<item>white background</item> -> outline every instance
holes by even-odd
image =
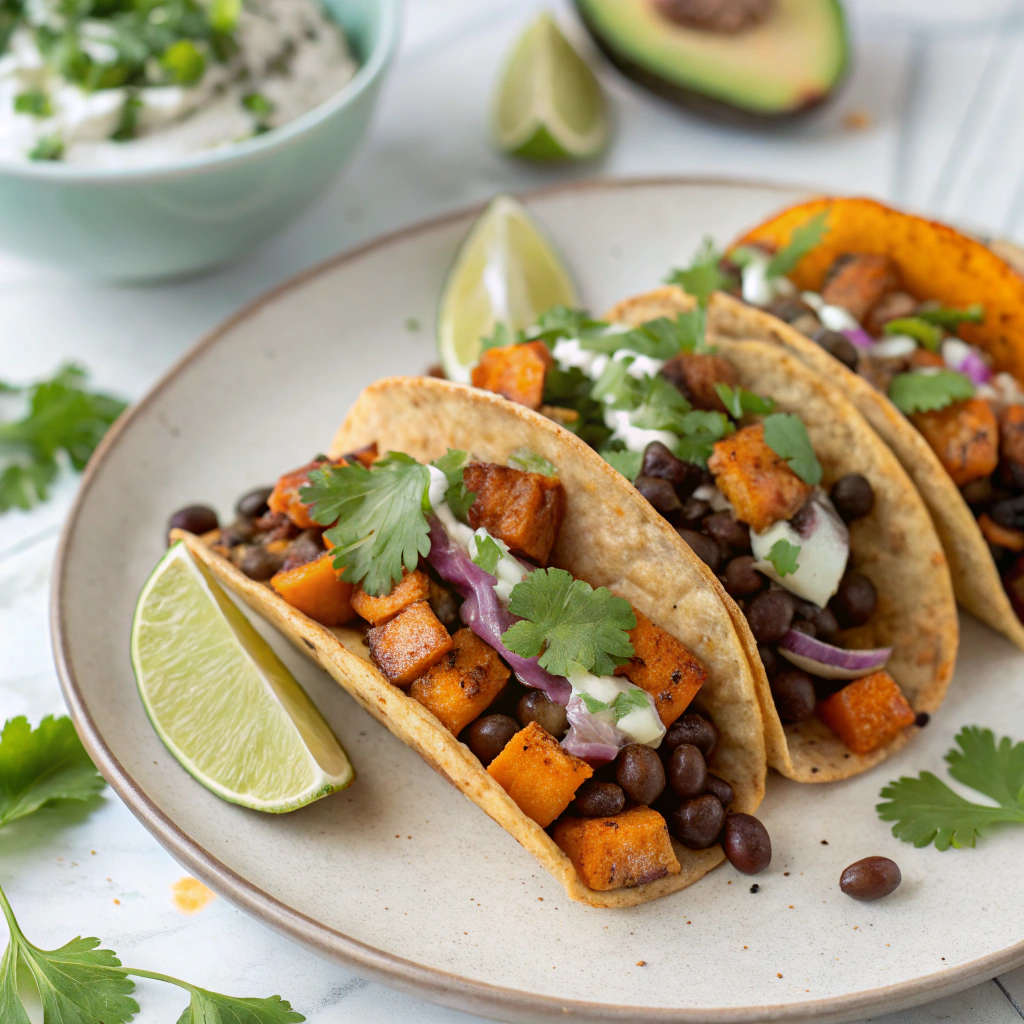
[[[597,165],[551,169],[518,165],[493,152],[487,141],[486,108],[500,57],[537,5],[529,0],[409,0],[403,43],[369,140],[328,194],[283,233],[243,262],[198,279],[144,288],[104,286],[67,278],[0,253],[0,377],[20,381],[50,374],[63,359],[80,360],[101,387],[135,399],[199,336],[259,292],[323,257],[410,222],[486,199],[496,192],[591,176],[690,174],[786,182],[889,199],[997,235],[1024,239],[1024,4],[1006,0],[847,0],[858,53],[852,79],[834,106],[797,127],[752,133],[695,120],[650,97],[601,65],[617,122],[613,147]],[[0,833],[0,879],[31,939],[51,949],[79,933],[98,935],[129,964],[181,976],[206,987],[239,995],[280,993],[314,1023],[470,1022],[474,1019],[371,984],[279,938],[218,899],[193,917],[175,911],[169,886],[185,874],[110,793],[90,811],[47,810]],[[67,477],[47,506],[0,517],[0,720],[23,713],[32,720],[63,709],[50,653],[47,613],[50,568],[60,527],[76,483]],[[1023,969],[936,1004],[882,1018],[889,1024],[953,1020],[1008,1023],[1024,1017]],[[184,1006],[184,993],[143,982],[138,991],[144,1024],[174,1021]],[[554,4],[568,32],[586,46],[567,4]],[[867,114],[868,126],[857,131],[846,124],[849,113]]]

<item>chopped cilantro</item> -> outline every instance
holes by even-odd
[[[884,326],[883,330],[886,335],[905,335],[913,338],[930,351],[934,352],[938,350],[942,337],[942,332],[940,328],[920,317],[915,316],[890,320]]]
[[[600,452],[601,456],[615,469],[631,482],[635,481],[641,470],[643,459],[643,453],[627,450],[621,450],[605,449]]]
[[[673,270],[666,279],[666,283],[676,285],[695,297],[700,305],[706,306],[712,293],[717,290],[731,290],[736,284],[735,276],[721,269],[722,254],[715,246],[711,236],[706,236],[687,268]]]
[[[357,462],[346,466],[329,466],[310,472],[310,484],[300,490],[301,500],[311,506],[310,513],[313,520],[323,525],[335,524],[324,535],[334,544],[334,564],[347,582],[362,584],[365,591],[372,596],[390,593],[392,586],[402,579],[403,567],[411,572],[417,568],[420,556],[428,555],[430,549],[429,530],[424,508],[429,481],[428,469],[404,453],[390,452],[367,469]]]
[[[767,255],[764,250],[753,246],[740,245],[729,251],[727,255],[728,261],[735,266],[742,269],[749,265],[756,260],[762,259]]]
[[[448,449],[445,455],[431,463],[446,476],[448,483],[445,500],[455,517],[464,523],[467,519],[468,510],[475,499],[475,494],[466,489],[463,476],[465,467],[470,462],[470,456],[466,451]]]
[[[24,91],[15,96],[14,108],[17,113],[27,114],[36,118],[43,118],[51,116],[53,112],[52,106],[46,92],[37,88]]]
[[[493,575],[504,554],[503,550],[490,535],[475,538],[475,553],[471,560],[486,572]]]
[[[508,611],[521,618],[502,635],[502,642],[511,651],[524,657],[540,656],[540,665],[555,675],[568,676],[575,665],[600,676],[609,675],[634,653],[627,631],[635,627],[636,619],[629,602],[603,587],[596,589],[562,569],[536,569],[512,588]]]
[[[274,113],[275,105],[266,96],[261,93],[249,93],[243,97],[242,102],[243,106],[255,115],[261,121],[265,121]]]
[[[508,460],[509,466],[527,472],[536,473],[548,476],[555,477],[559,474],[553,463],[525,447],[520,447],[512,452]]]
[[[560,305],[552,308],[540,315],[535,325],[525,335],[526,340],[543,340],[550,348],[559,340],[576,338],[584,339],[605,333],[610,326],[605,322],[591,318],[585,310],[576,310]]]
[[[596,714],[605,711],[610,711],[616,724],[635,710],[641,710],[651,707],[651,702],[647,692],[642,689],[634,687],[618,693],[613,701],[609,703],[600,701],[585,691],[581,691],[579,695],[589,713]]]
[[[652,358],[667,360],[680,353],[702,350],[704,314],[699,308],[692,311],[678,314],[676,318],[660,317],[627,331],[597,332],[580,340],[581,349],[612,355],[624,348]]]
[[[941,370],[936,373],[911,372],[896,375],[890,384],[888,398],[905,414],[938,410],[959,401],[971,398],[975,392],[973,383],[963,374],[950,370]]]
[[[734,432],[735,428],[726,415],[717,411],[693,410],[685,415],[680,422],[679,439],[675,447],[675,453],[681,460],[705,467],[716,442]]]
[[[715,390],[733,419],[740,419],[744,413],[764,415],[770,413],[774,410],[774,402],[771,398],[762,396],[739,387],[735,389],[723,382],[715,383]]]
[[[1024,824],[1024,744],[1004,737],[997,743],[991,730],[969,725],[954,738],[959,748],[952,748],[946,754],[950,775],[959,782],[974,789],[995,801],[998,806],[983,805],[967,801],[932,773],[923,771],[917,778],[903,777],[883,788],[879,795],[887,801],[876,806],[880,819],[895,822],[892,829],[894,836],[919,848],[933,843],[939,849],[974,847],[977,839],[1004,822]]]
[[[805,425],[796,414],[774,413],[764,419],[764,440],[774,452],[786,461],[795,474],[806,483],[815,486],[821,481],[822,469],[813,450]]]
[[[627,372],[632,360],[627,359],[619,360],[611,359],[590,389],[589,397],[610,409],[635,409],[639,401],[640,382]]]
[[[783,538],[776,541],[773,545],[766,558],[773,566],[777,574],[781,577],[794,573],[799,567],[797,559],[802,546],[792,544]]]
[[[27,154],[29,159],[35,161],[54,162],[62,159],[64,152],[64,143],[59,135],[48,135],[38,139],[35,146]]]
[[[932,308],[920,308],[915,315],[916,318],[945,328],[951,331],[955,331],[961,323],[982,324],[985,318],[984,307],[982,303],[975,303],[962,310],[939,306]]]
[[[770,278],[785,276],[792,272],[802,259],[820,243],[828,229],[829,210],[825,209],[816,214],[794,230],[787,245],[776,252],[767,265],[766,276]]]
[[[669,430],[678,433],[687,433],[687,419],[691,410],[691,405],[678,389],[665,378],[658,375],[651,377],[647,377],[641,383],[636,410],[631,417],[632,425],[646,429]]]
[[[160,59],[160,64],[174,84],[188,86],[196,84],[203,76],[206,66],[206,60],[203,54],[190,39],[179,39],[166,49]]]
[[[522,332],[514,332],[503,322],[497,322],[494,326],[492,335],[481,337],[481,351],[485,351],[493,348],[504,347],[522,342],[525,338]]]

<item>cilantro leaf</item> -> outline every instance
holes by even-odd
[[[715,390],[733,419],[740,419],[744,413],[749,413],[762,415],[773,412],[776,403],[770,397],[760,396],[741,387],[734,389],[723,381],[714,385]]]
[[[16,112],[26,114],[38,118],[52,117],[53,109],[47,94],[41,89],[35,88],[18,93],[14,100],[14,108]]]
[[[713,445],[724,437],[734,432],[735,428],[726,415],[717,411],[693,410],[682,417],[679,430],[680,438],[675,447],[675,453],[681,460],[701,466],[705,466],[712,453]]]
[[[816,214],[794,230],[787,245],[776,252],[767,265],[766,276],[770,278],[788,275],[810,251],[818,245],[828,230],[827,223],[830,211],[826,209]]]
[[[646,429],[665,430],[681,433],[686,430],[687,418],[691,411],[691,405],[675,386],[661,375],[645,378],[639,390],[637,410],[630,419],[633,425]]]
[[[931,309],[925,308],[920,309],[915,313],[916,318],[938,325],[952,331],[956,330],[962,323],[980,324],[984,322],[985,314],[983,303],[975,303],[962,310],[940,306]]]
[[[997,745],[992,730],[971,726],[962,729],[955,741],[960,748],[952,748],[946,755],[952,777],[997,801],[998,807],[976,804],[963,798],[932,773],[923,771],[917,778],[902,777],[886,786],[879,795],[888,800],[875,806],[881,819],[894,822],[893,835],[920,848],[934,842],[937,849],[973,847],[978,839],[998,824],[1009,822],[1024,823],[1024,743],[1014,743],[1004,736]]]
[[[972,398],[975,392],[973,383],[963,374],[950,370],[940,370],[933,374],[914,372],[897,374],[890,384],[888,397],[906,416],[916,412],[939,410],[958,401]]]
[[[887,336],[896,335],[905,335],[914,339],[930,351],[934,352],[938,350],[942,336],[942,332],[939,327],[927,321],[921,317],[914,316],[894,319],[884,323],[883,331]]]
[[[0,827],[34,812],[46,804],[58,800],[85,800],[99,793],[106,785],[82,745],[69,718],[46,716],[34,731],[24,716],[7,720],[0,737]]]
[[[649,708],[651,704],[647,691],[635,687],[619,693],[611,704],[611,708],[616,724],[632,712]]]
[[[717,290],[731,290],[736,284],[735,276],[721,270],[722,253],[715,247],[713,239],[706,235],[688,267],[673,270],[666,279],[666,283],[676,285],[695,297],[700,305],[706,306],[712,293]]]
[[[514,450],[509,457],[508,462],[510,467],[533,473],[537,473],[547,476],[555,477],[559,474],[553,463],[525,447],[521,447]]]
[[[191,995],[190,1003],[176,1024],[291,1024],[304,1021],[306,1017],[291,1008],[290,1003],[276,995],[265,998],[241,998],[228,996],[191,986],[186,986]]]
[[[47,500],[50,486],[57,476],[58,468],[57,462],[51,459],[26,465],[16,463],[8,466],[0,474],[0,513],[16,507],[27,511],[40,502]]]
[[[574,338],[582,340],[603,334],[608,330],[609,324],[604,321],[593,319],[586,311],[559,305],[546,311],[539,316],[535,325],[527,331],[523,340],[542,340],[551,348],[558,340]]]
[[[445,500],[454,515],[462,522],[466,522],[469,509],[476,497],[475,493],[467,490],[464,481],[464,469],[471,459],[467,452],[448,448],[445,455],[431,463],[445,475],[449,485],[446,491]]]
[[[562,569],[537,569],[512,588],[508,611],[522,618],[502,634],[502,641],[509,650],[524,657],[540,656],[540,665],[554,674],[567,677],[575,664],[600,676],[608,675],[634,653],[627,631],[635,627],[636,619],[629,602],[603,587],[596,589]]]
[[[480,337],[481,351],[499,347],[505,347],[519,343],[524,340],[523,332],[514,332],[503,322],[497,322],[494,326],[492,335]]]
[[[797,559],[802,547],[792,544],[782,537],[774,543],[766,558],[774,567],[777,574],[781,577],[795,572],[799,568]]]
[[[631,360],[610,360],[590,389],[590,398],[608,408],[633,410],[640,402],[639,392],[640,382],[628,373]]]
[[[610,705],[597,699],[585,691],[581,691],[579,695],[586,707],[589,713],[596,714],[610,709]]]
[[[428,469],[404,453],[389,452],[368,469],[357,463],[345,466],[328,466],[310,473],[310,484],[300,490],[300,499],[311,506],[310,514],[314,521],[323,525],[336,524],[325,533],[334,546],[334,564],[346,581],[361,584],[371,597],[389,593],[393,585],[401,580],[404,568],[411,572],[417,568],[420,556],[430,551],[429,531],[424,505],[429,482]]]
[[[660,317],[625,331],[601,331],[580,339],[580,347],[586,350],[612,355],[622,349],[627,349],[652,358],[667,360],[680,353],[698,350],[703,342],[704,313],[699,308],[691,311],[678,314],[674,319]]]
[[[643,460],[643,453],[627,450],[619,450],[605,449],[599,453],[609,464],[631,482],[635,481],[640,472]]]
[[[502,558],[504,553],[502,549],[491,536],[475,537],[475,553],[472,558],[473,562],[489,574],[494,575],[498,565]]]
[[[815,486],[821,481],[822,469],[813,450],[805,425],[796,414],[773,413],[763,420],[765,441],[774,452],[786,461],[795,474],[808,485]]]

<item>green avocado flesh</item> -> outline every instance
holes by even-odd
[[[680,26],[660,13],[653,0],[575,0],[580,13],[599,46],[625,74],[662,95],[688,106],[718,107],[765,117],[793,114],[810,108],[827,98],[841,80],[848,65],[848,44],[844,17],[838,0],[778,0],[773,12],[763,24],[731,35]]]

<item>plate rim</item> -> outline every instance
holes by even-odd
[[[228,867],[165,814],[117,759],[91,716],[72,664],[71,643],[63,619],[69,555],[76,538],[81,511],[99,471],[136,420],[181,373],[232,330],[287,293],[344,264],[356,262],[380,248],[405,241],[483,212],[490,199],[391,230],[315,263],[254,297],[188,347],[107,432],[87,465],[62,528],[53,568],[49,614],[52,650],[63,696],[78,734],[96,766],[122,802],[170,855],[224,898],[276,932],[361,975],[441,1005],[502,1020],[565,1021],[570,1013],[587,1020],[699,1024],[752,1024],[763,1021],[847,1020],[870,1010],[897,1010],[949,995],[1024,964],[1024,940],[954,968],[855,993],[795,1003],[709,1008],[687,1007],[638,1007],[548,996],[466,978],[452,972],[427,966],[375,947],[296,910]],[[838,193],[800,185],[724,176],[660,175],[656,176],[600,177],[554,183],[510,194],[525,204],[561,193],[671,187],[721,187],[825,195]]]

